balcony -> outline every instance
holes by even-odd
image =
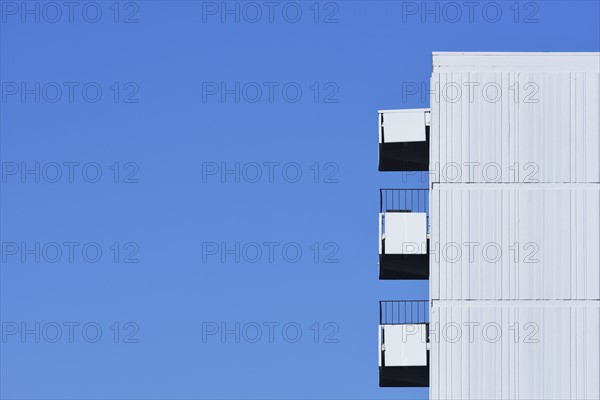
[[[379,238],[379,278],[384,280],[389,279],[415,280],[429,278],[429,218],[427,213],[429,205],[429,189],[380,189]]]
[[[427,171],[429,167],[429,139],[430,109],[407,109],[405,110],[385,110],[379,111],[379,171]]]
[[[379,387],[429,387],[429,305],[427,300],[420,301],[380,301],[379,350]]]

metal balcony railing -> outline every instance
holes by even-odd
[[[429,304],[428,300],[398,300],[394,301],[380,301],[380,325],[401,324],[424,324],[429,323]]]
[[[429,205],[429,189],[380,189],[380,212],[395,211],[427,212]]]
[[[429,233],[429,189],[380,189],[380,213],[393,212],[423,212],[427,214],[426,220],[427,222],[427,233]]]

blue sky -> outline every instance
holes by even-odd
[[[8,399],[267,399],[271,398],[368,399],[428,398],[427,389],[378,388],[377,349],[378,300],[392,299],[428,299],[427,282],[382,282],[377,279],[377,220],[379,187],[427,187],[421,176],[377,172],[377,109],[428,107],[427,97],[402,91],[429,82],[432,51],[600,51],[599,1],[475,2],[471,10],[461,2],[408,2],[372,1],[244,3],[187,1],[79,2],[70,8],[61,2],[1,2],[0,49],[0,157],[2,164],[0,199],[1,240],[0,301],[2,336],[0,343],[0,397]]]

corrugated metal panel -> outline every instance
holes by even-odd
[[[431,258],[430,294],[432,301],[430,398],[437,399],[600,399],[600,160],[599,94],[600,90],[600,53],[574,54],[504,54],[434,53],[432,88],[438,92],[431,100],[431,150],[432,190],[430,206]],[[487,340],[481,330],[490,324],[491,333],[499,327],[502,334],[498,340]],[[467,88],[457,99],[444,94],[444,89]],[[459,339],[444,337],[444,330],[462,328]],[[487,87],[500,89],[497,102],[483,91]],[[534,329],[536,342],[523,341]]]
[[[431,136],[431,182],[600,182],[599,99],[600,72],[598,64],[600,57],[599,53],[589,53],[585,56],[559,55],[553,57],[511,56],[491,57],[470,55],[464,56],[466,65],[460,68],[460,55],[434,55],[434,70],[431,80],[431,125],[439,133]],[[527,62],[534,64],[527,70],[524,66]],[[569,62],[571,66],[571,73],[566,70]]]
[[[431,356],[430,387],[430,399],[494,399],[600,399],[600,387],[598,380],[600,373],[599,353],[600,311],[597,307],[523,306],[454,307],[438,306],[434,303],[430,328]]]
[[[600,184],[545,184],[529,185],[507,184],[494,185],[484,184],[436,184],[431,194],[431,272],[431,299],[500,300],[523,299],[600,299]]]

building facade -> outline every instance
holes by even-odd
[[[413,200],[414,194],[398,189],[398,205],[380,208],[380,277],[387,279],[429,279],[430,294],[423,320],[398,311],[396,320],[387,318],[384,301],[380,305],[380,386],[430,386],[430,399],[600,399],[600,53],[433,53],[430,109],[379,112],[380,171],[429,170],[429,187],[424,214],[422,204]],[[416,346],[416,336],[425,337],[421,346]],[[422,376],[424,359],[427,365],[426,380]]]

